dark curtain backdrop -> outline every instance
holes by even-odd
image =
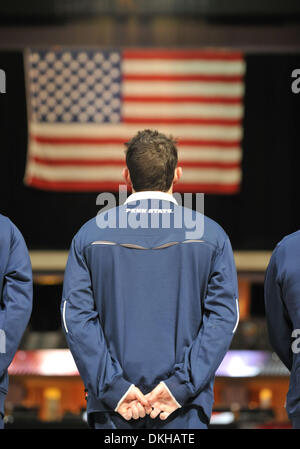
[[[300,222],[299,204],[300,200],[299,180],[300,176],[299,161],[300,95],[293,94],[291,90],[291,73],[293,69],[300,68],[300,55],[292,54],[260,54],[246,55],[247,69],[246,82],[243,150],[243,179],[240,193],[233,196],[205,195],[205,213],[219,223],[229,233],[234,250],[270,250],[285,235],[298,229]],[[73,236],[82,224],[97,213],[96,197],[99,192],[89,193],[60,193],[48,192],[25,187],[23,181],[26,160],[27,126],[23,62],[22,52],[0,52],[0,68],[5,70],[7,78],[7,94],[0,94],[0,125],[1,147],[0,170],[0,212],[10,217],[22,232],[30,249],[67,249]]]

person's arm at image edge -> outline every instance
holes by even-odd
[[[11,223],[10,250],[7,267],[5,271],[2,298],[3,307],[1,309],[4,318],[2,328],[5,340],[4,345],[6,350],[0,354],[0,378],[10,364],[17,350],[27,325],[29,321],[32,309],[32,272],[31,263],[26,244],[20,232],[15,225]]]
[[[270,342],[273,348],[281,360],[289,370],[291,370],[292,364],[292,353],[291,348],[292,340],[291,336],[292,332],[291,328],[292,324],[287,315],[287,310],[282,297],[282,292],[278,273],[277,260],[279,247],[277,247],[272,254],[266,273],[264,286],[265,302],[265,308],[268,332]]]

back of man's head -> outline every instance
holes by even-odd
[[[130,175],[133,188],[135,191],[152,190],[167,192],[170,188],[174,177],[174,173],[178,160],[178,156],[176,144],[172,137],[168,137],[158,131],[146,129],[137,133],[130,141],[126,143],[126,162]]]

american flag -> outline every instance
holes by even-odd
[[[25,181],[27,185],[47,190],[66,191],[117,191],[120,184],[124,184],[121,174],[124,164],[124,144],[140,129],[154,129],[178,139],[179,165],[184,169],[181,181],[175,188],[180,192],[235,193],[239,191],[241,176],[241,150],[245,61],[241,52],[222,49],[209,50],[133,49],[113,50],[56,48],[52,49],[27,49],[25,58],[26,64],[29,141]]]

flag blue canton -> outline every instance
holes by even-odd
[[[29,59],[30,96],[31,100],[31,117],[34,122],[45,123],[121,123],[121,55],[120,51],[78,50],[58,51],[32,50]]]

